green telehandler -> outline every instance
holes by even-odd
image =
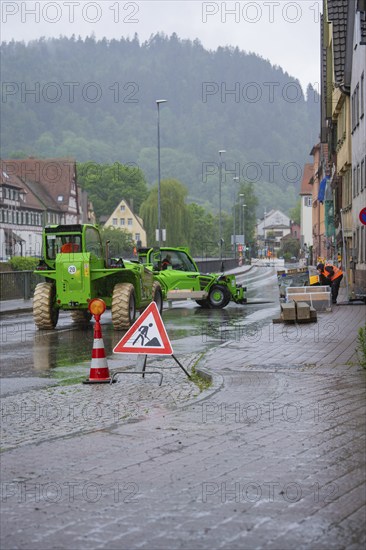
[[[164,299],[169,300],[194,299],[199,306],[204,308],[221,309],[228,305],[231,300],[239,305],[247,302],[245,295],[246,288],[236,282],[235,275],[219,274],[202,274],[199,270],[187,247],[162,247],[160,248],[140,248],[138,252],[139,259],[154,273],[155,279],[160,285],[162,290]]]
[[[39,275],[45,277],[45,282],[39,283],[35,289],[33,303],[33,315],[36,326],[40,329],[53,329],[57,324],[60,310],[69,311],[74,322],[80,325],[89,322],[91,315],[88,309],[89,302],[95,298],[102,298],[111,312],[114,329],[128,329],[135,320],[136,311],[140,311],[147,307],[151,301],[155,301],[161,313],[163,300],[161,285],[154,277],[153,273],[142,264],[117,258],[109,259],[108,246],[103,247],[99,228],[91,224],[74,224],[72,225],[50,225],[43,229],[43,257],[35,271]]]

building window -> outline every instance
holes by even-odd
[[[360,192],[362,192],[366,185],[366,180],[365,182],[366,176],[365,171],[366,161],[363,159],[361,162],[361,173],[360,188]]]
[[[135,241],[137,242],[141,240],[140,233],[136,233],[135,236]]]
[[[365,89],[364,73],[361,74],[360,85],[360,117],[361,119],[364,115],[365,107],[365,96],[364,87]]]
[[[117,226],[118,223],[117,218],[113,218],[112,222],[113,226]]]
[[[341,148],[346,136],[346,113],[345,106],[343,105],[340,112],[338,117],[338,121],[336,137],[337,141],[336,146],[337,151]]]
[[[132,218],[128,218],[128,226],[132,226],[133,222]]]
[[[360,188],[361,173],[360,168],[360,164],[358,164],[357,167],[357,181],[356,185],[357,195],[359,194]]]
[[[125,218],[120,218],[120,224],[121,226],[125,226]]]
[[[125,212],[125,205],[121,205],[120,208],[121,212]]]

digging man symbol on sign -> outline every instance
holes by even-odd
[[[159,312],[155,302],[151,302],[147,309],[142,313],[114,348],[114,353],[126,353],[160,355],[172,355],[173,351]]]
[[[148,329],[154,325],[151,323],[148,325],[142,325],[142,326],[138,328],[139,333],[140,333],[133,342],[133,346],[141,337],[141,345],[144,346],[145,338],[149,340],[151,339],[147,338]]]

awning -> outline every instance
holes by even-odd
[[[324,202],[325,193],[327,184],[328,180],[329,182],[329,177],[324,177],[320,183],[318,195],[318,201],[322,203]]]
[[[7,240],[10,241],[11,241],[12,239],[13,243],[19,243],[26,242],[23,238],[18,235],[11,229],[4,229],[4,232]]]

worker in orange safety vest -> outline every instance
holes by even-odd
[[[317,264],[317,269],[320,275],[321,281],[324,284],[330,285],[331,289],[332,301],[333,304],[336,304],[339,291],[340,284],[343,278],[343,273],[341,269],[335,266],[331,265],[325,265],[322,263]]]

